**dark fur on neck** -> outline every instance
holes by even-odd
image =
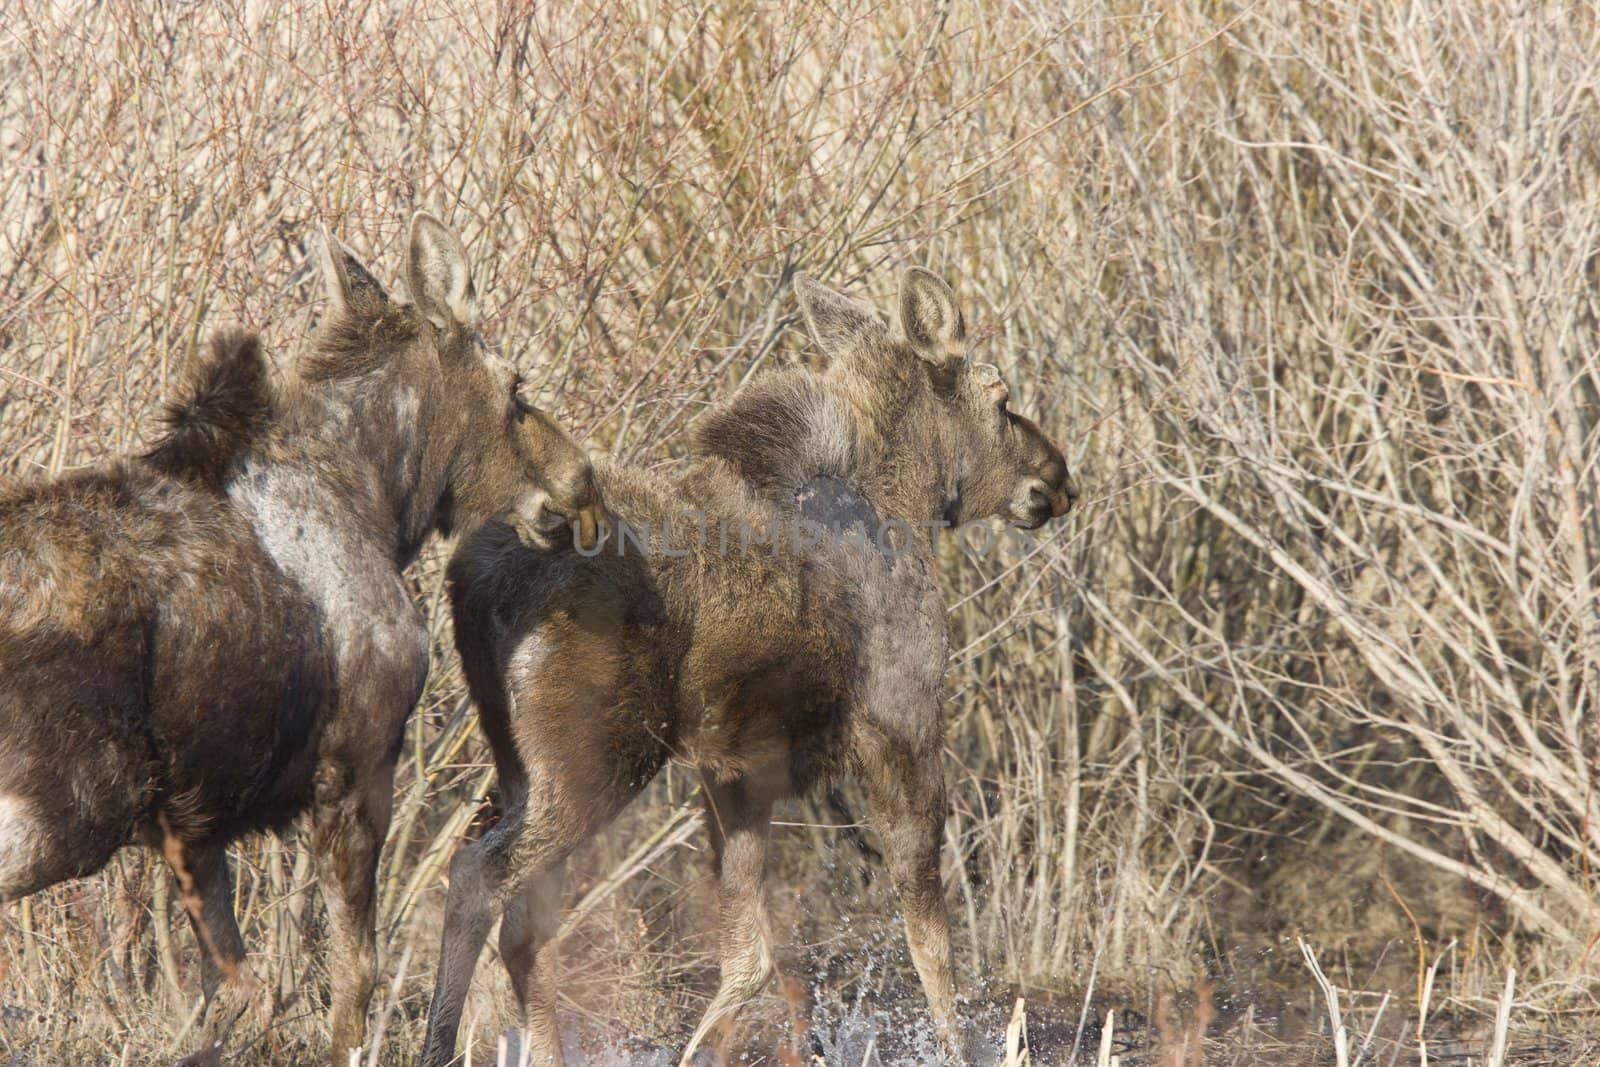
[[[187,396],[166,407],[162,417],[163,435],[145,455],[146,461],[169,476],[197,482],[219,491],[237,460],[260,436],[273,419],[274,398],[258,335],[242,331],[229,331],[213,336],[210,353],[195,366]]]

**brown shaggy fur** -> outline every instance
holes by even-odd
[[[606,463],[596,467],[611,513],[635,528],[649,527],[649,552],[619,535],[598,554],[524,548],[509,531],[491,524],[461,545],[449,569],[457,643],[508,802],[505,818],[455,857],[424,1064],[450,1063],[463,1000],[495,907],[505,909],[499,943],[524,1013],[535,1063],[561,1063],[547,941],[557,924],[562,864],[574,845],[606,824],[672,758],[701,770],[722,896],[722,985],[689,1047],[732,1016],[769,979],[774,966],[761,897],[771,804],[845,771],[864,777],[904,915],[911,952],[942,1034],[955,1046],[954,997],[939,856],[944,814],[940,700],[948,648],[929,532],[906,524],[1002,516],[1030,529],[1066,512],[1075,493],[1060,451],[1028,420],[1008,411],[997,372],[965,360],[962,320],[948,286],[917,270],[903,281],[902,332],[893,337],[871,311],[802,279],[796,286],[812,334],[834,362],[825,375],[796,371],[767,375],[701,419],[696,458],[677,479]],[[800,517],[856,530],[859,540],[801,544],[791,525]],[[776,542],[741,544],[740,522]]]
[[[199,370],[192,393],[170,413],[168,434],[146,455],[48,480],[0,486],[0,903],[97,870],[126,842],[156,845],[173,866],[203,945],[204,1047],[193,1062],[212,1062],[251,985],[232,905],[226,846],[231,840],[308,814],[329,921],[333,1063],[341,1067],[361,1041],[376,962],[373,922],[376,866],[392,803],[392,776],[407,717],[420,694],[429,662],[429,637],[400,573],[432,530],[522,512],[524,526],[539,527],[546,509],[594,522],[598,501],[585,455],[554,423],[513,396],[510,373],[482,356],[470,326],[470,279],[460,242],[432,217],[419,214],[412,227],[410,286],[417,305],[393,303],[349,251],[329,238],[323,267],[332,303],[302,378],[271,391],[255,339],[225,335]]]
[[[199,362],[186,398],[169,405],[163,416],[163,436],[144,456],[151,466],[172,477],[195,480],[219,492],[237,461],[272,421],[272,394],[269,373],[256,335],[239,331],[224,331],[213,338],[210,357]]]

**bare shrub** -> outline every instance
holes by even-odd
[[[5,5],[0,110],[0,472],[55,470],[140,444],[197,336],[224,321],[269,330],[268,351],[294,354],[308,323],[281,315],[310,301],[305,240],[321,218],[382,260],[413,207],[447,208],[483,268],[484,332],[529,373],[529,391],[601,451],[669,465],[703,405],[803,348],[782,289],[799,267],[848,292],[909,262],[962,277],[994,303],[966,309],[980,348],[1067,451],[1086,493],[1068,527],[1023,554],[952,556],[951,875],[961,965],[989,979],[998,1038],[1015,983],[1096,995],[1196,987],[1256,925],[1268,940],[1306,928],[1317,904],[1281,864],[1362,849],[1414,914],[1425,974],[1445,959],[1458,1001],[1492,1010],[1513,963],[1519,1002],[1582,1006],[1592,972],[1595,702],[1600,689],[1594,264],[1600,204],[1593,13],[1504,3],[1146,8],[1135,4],[724,6],[589,3],[209,10],[26,4]],[[18,1040],[66,1042],[90,1058],[175,1048],[197,992],[157,878],[131,855],[97,878],[50,893],[4,919],[5,1003],[50,1007]],[[576,864],[578,892],[604,895],[579,924],[583,992],[565,1007],[601,1031],[669,1038],[705,1005],[705,957],[663,952],[693,913],[694,834],[680,834],[689,782],[672,778]],[[381,897],[388,969],[414,945],[387,1041],[413,1050],[449,856],[488,786],[487,762],[444,638],[402,769]],[[320,1042],[309,868],[293,839],[240,849],[239,911],[279,1003],[263,1047]],[[835,818],[800,810],[773,843],[809,956],[839,982],[827,893],[852,892],[889,910],[881,877],[865,888]],[[436,629],[445,627],[436,558],[413,572]],[[485,1020],[510,1017],[508,993],[486,978],[478,992]],[[840,845],[834,876],[799,861],[816,838]],[[1434,908],[1409,888],[1430,875],[1445,884]]]

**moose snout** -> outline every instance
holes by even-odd
[[[583,489],[558,495],[544,489],[530,490],[506,517],[526,545],[540,551],[555,547],[563,541],[561,530],[570,529],[575,543],[584,550],[591,550],[599,544],[610,521],[609,514],[598,491],[591,481],[586,480]]]
[[[1064,516],[1076,501],[1079,495],[1079,489],[1076,481],[1070,473],[1063,472],[1060,483],[1051,496],[1051,516],[1057,518]]]
[[[1019,489],[1013,509],[1013,519],[1026,529],[1038,529],[1053,518],[1064,516],[1077,498],[1078,490],[1070,476],[1063,473],[1061,477],[1053,479],[1054,484],[1042,478],[1029,479]]]

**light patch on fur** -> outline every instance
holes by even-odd
[[[534,717],[518,710],[515,705],[518,700],[532,694],[542,694],[541,673],[552,652],[552,642],[544,635],[536,631],[521,638],[506,656],[502,629],[497,625],[491,639],[496,659],[505,657],[495,679],[503,688],[514,743],[519,752],[538,752],[543,739],[528,732],[535,723]]]
[[[26,802],[18,797],[0,794],[0,897],[27,884],[32,869],[43,856],[49,841],[45,828]]]
[[[522,639],[511,653],[504,673],[510,689],[515,692],[525,692],[537,682],[540,669],[550,654],[550,643],[547,638],[536,632]]]
[[[849,415],[834,398],[824,393],[813,394],[807,418],[810,428],[806,447],[811,467],[816,471],[841,475],[853,469],[854,461],[853,449],[854,433]]]
[[[402,385],[397,388],[394,395],[395,425],[395,439],[401,443],[393,477],[393,485],[406,485],[415,483],[421,464],[419,437],[417,428],[421,407],[421,402],[415,389]]]
[[[392,565],[392,546],[376,544],[361,536],[349,521],[329,506],[326,489],[308,472],[286,467],[249,468],[229,489],[234,500],[248,514],[261,545],[283,571],[321,609],[325,632],[341,663],[353,655],[372,654],[397,663],[420,663],[425,671],[428,652],[428,633]]]
[[[414,428],[416,424],[420,410],[420,401],[415,390],[408,387],[402,386],[396,389],[394,401],[397,424],[404,436],[406,428]]]

